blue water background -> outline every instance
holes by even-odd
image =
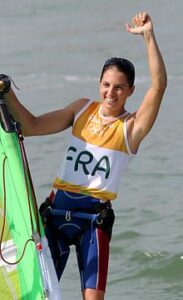
[[[116,0],[112,1],[108,0],[93,1],[83,0],[14,0],[7,2],[1,0],[0,11],[0,73],[6,73],[12,76],[21,90],[17,91],[17,95],[21,100],[35,115],[59,108],[80,97],[88,97],[92,99],[98,99],[98,81],[101,69],[105,59],[111,56],[123,56],[133,61],[136,67],[136,89],[134,94],[128,101],[127,108],[131,111],[135,111],[150,83],[146,59],[146,51],[142,38],[128,34],[124,28],[124,24],[130,20],[133,15],[140,11],[148,11],[153,18],[156,35],[166,64],[168,76],[168,87],[161,108],[157,122],[149,135],[141,146],[138,155],[132,162],[120,187],[119,197],[113,205],[116,212],[116,220],[111,247],[111,253],[106,300],[161,300],[178,300],[183,298],[183,137],[183,92],[182,88],[183,84],[183,33],[182,20],[183,2],[179,0],[172,1],[160,0],[147,1],[143,0]],[[38,201],[40,203],[49,193],[53,179],[58,170],[66,148],[69,131],[51,136],[27,138],[25,143]],[[81,299],[79,278],[75,254],[73,249],[62,283],[64,299]]]

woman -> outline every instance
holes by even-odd
[[[151,79],[151,84],[138,110],[132,114],[128,113],[125,108],[126,101],[134,91],[134,84],[135,72],[133,64],[125,59],[115,57],[107,60],[104,65],[100,80],[100,102],[94,102],[88,99],[79,99],[62,109],[36,117],[32,114],[20,103],[11,89],[6,88],[6,99],[8,107],[15,119],[21,123],[24,136],[42,135],[59,132],[72,126],[72,132],[69,147],[66,155],[64,168],[60,170],[53,183],[54,189],[49,198],[41,207],[41,213],[46,219],[45,229],[58,277],[60,279],[68,258],[70,245],[74,244],[76,248],[81,279],[82,292],[84,300],[103,300],[106,286],[109,254],[109,245],[114,219],[114,215],[110,201],[116,198],[120,180],[131,158],[136,154],[141,142],[151,129],[156,119],[167,82],[165,66],[155,38],[152,21],[147,13],[143,12],[136,15],[132,20],[132,25],[127,24],[126,28],[129,33],[142,35],[147,49],[147,54]]]

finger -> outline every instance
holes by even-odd
[[[134,34],[138,34],[137,30],[137,26],[133,27],[129,24],[125,24],[126,28],[127,31]]]
[[[139,26],[139,15],[137,15],[133,17],[132,20],[132,24],[135,26]]]
[[[130,24],[126,23],[125,26],[127,31],[130,32],[131,31],[131,27]]]
[[[145,12],[140,12],[132,18],[132,22],[134,26],[139,26],[137,27],[142,26],[143,26],[147,18],[147,13]]]
[[[137,27],[142,26],[143,26],[142,13],[137,14],[133,19],[133,23],[136,25],[134,26],[139,26]]]
[[[141,12],[138,14],[139,22],[139,26],[143,26],[144,22],[144,17],[143,12]]]
[[[147,17],[147,13],[145,12],[143,12],[142,15],[142,19],[145,23]]]

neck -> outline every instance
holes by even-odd
[[[118,119],[128,113],[127,112],[125,109],[121,112],[117,113],[119,114],[111,112],[111,110],[104,109],[102,106],[102,104],[99,109],[99,113],[102,118],[111,121],[109,120],[114,120]]]
[[[101,103],[100,109],[99,112],[100,110],[100,115],[103,117],[108,118],[112,118],[110,119],[114,118],[115,119],[120,117],[126,113],[126,109],[125,111],[124,107],[122,111],[114,112],[109,109],[103,107]]]

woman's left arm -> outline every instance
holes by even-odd
[[[158,112],[167,84],[167,78],[165,65],[155,37],[152,21],[149,15],[144,12],[137,15],[132,19],[133,26],[126,24],[127,31],[128,31],[134,34],[139,34],[143,36],[147,50],[147,54],[150,74],[151,78],[151,84],[148,90],[145,95],[143,100],[139,108],[132,116],[129,120],[128,128],[129,141],[132,151],[136,151],[140,143],[143,139],[148,133],[152,127],[157,117]]]

